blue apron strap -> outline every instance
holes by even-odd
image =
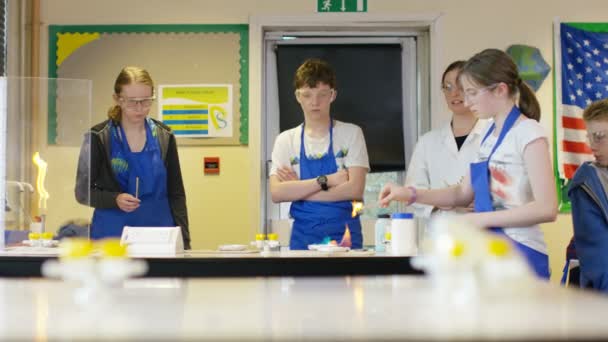
[[[143,171],[138,163],[135,162],[133,156],[133,152],[131,151],[122,125],[119,125],[121,136],[121,147],[123,152],[129,163],[131,171],[135,171],[136,176],[142,175]],[[146,134],[146,141],[144,147],[141,152],[146,151],[151,148],[154,144],[154,138],[147,120],[145,120],[144,123]]]
[[[569,271],[570,259],[567,259],[565,263],[565,265],[563,269],[563,274],[560,283],[563,285],[565,285],[568,277]]]
[[[484,143],[485,141],[490,135],[494,130],[495,128],[495,123],[492,123],[492,124],[489,129],[485,136],[483,138],[481,142],[483,145],[483,141]]]
[[[490,159],[494,153],[501,144],[505,136],[515,123],[521,114],[520,110],[515,106],[513,106],[505,121],[498,138],[486,160],[470,164],[471,185],[472,185],[474,192],[474,206],[476,212],[486,212],[494,210],[492,203],[492,200],[490,188],[489,167]],[[492,125],[482,140],[482,145],[495,128],[495,124]]]
[[[491,157],[502,142],[506,135],[514,125],[517,120],[521,114],[520,110],[517,106],[513,106],[505,121],[498,138],[492,150],[487,159],[489,161]],[[485,141],[495,128],[495,123],[493,123],[490,129],[482,141],[482,143]]]

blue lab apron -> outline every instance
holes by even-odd
[[[138,178],[138,197],[141,202],[137,209],[129,213],[125,212],[118,208],[104,209],[95,209],[91,227],[91,239],[98,239],[108,237],[120,237],[124,226],[141,226],[150,227],[175,226],[174,220],[169,205],[167,193],[167,172],[162,158],[158,141],[152,134],[151,123],[146,120],[146,144],[141,152],[131,152],[122,126],[114,124],[111,128],[111,145],[112,165],[116,164],[116,160],[126,161],[129,166],[121,168],[113,168],[118,182],[123,192],[136,196],[136,178]]]
[[[518,107],[514,106],[508,115],[498,138],[488,158],[484,161],[470,164],[471,181],[474,192],[474,202],[475,212],[485,212],[494,211],[490,187],[490,179],[489,162],[493,154],[501,143],[508,132],[514,125],[521,113]],[[508,237],[502,228],[494,227],[491,230],[510,239],[525,256],[528,262],[535,272],[539,277],[548,279],[549,275],[548,256],[514,240]],[[482,141],[482,144],[494,130],[496,124],[493,124]]]
[[[307,249],[308,245],[321,243],[324,238],[328,236],[339,243],[344,235],[346,223],[349,227],[353,249],[362,249],[362,237],[360,221],[358,215],[352,218],[352,201],[323,202],[299,200],[291,203],[290,214],[294,220],[290,242],[290,250],[297,250]],[[309,159],[306,154],[304,140],[305,127],[303,123],[302,127],[300,154],[300,179],[304,180],[316,178],[321,175],[329,175],[338,171],[333,148],[333,120],[330,122],[330,141],[327,153],[319,159]]]

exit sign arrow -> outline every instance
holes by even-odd
[[[323,13],[338,12],[367,12],[367,0],[317,0],[317,12]]]

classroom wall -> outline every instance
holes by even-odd
[[[562,21],[605,21],[608,5],[605,0],[588,0],[576,3],[570,0],[504,1],[470,0],[453,1],[449,0],[368,0],[368,13],[377,15],[441,13],[437,34],[441,41],[439,68],[443,68],[456,59],[463,59],[484,48],[492,47],[503,49],[512,44],[525,44],[538,47],[549,64],[552,65],[553,19],[558,16]],[[187,194],[194,248],[215,248],[219,243],[238,242],[243,243],[249,240],[257,229],[260,221],[260,114],[259,105],[260,65],[250,65],[250,145],[238,147],[179,147]],[[221,0],[180,0],[174,1],[152,0],[114,0],[94,1],[72,0],[42,1],[42,74],[46,75],[47,51],[47,24],[180,24],[190,23],[223,24],[247,23],[251,15],[316,15],[316,0]],[[543,225],[549,243],[552,270],[561,272],[565,244],[571,235],[570,215],[561,215],[555,223]],[[553,104],[551,73],[537,93],[543,112],[541,122],[551,137]],[[203,176],[201,162],[203,156],[220,156],[222,160],[222,175],[214,177]],[[435,103],[432,121],[433,128],[439,126],[449,115],[444,103]],[[70,158],[62,148],[49,147],[51,163]],[[72,176],[56,180],[61,188],[72,187]],[[260,44],[250,41],[250,54],[259,55]],[[440,81],[434,80],[436,87]],[[257,59],[250,62],[258,63]]]

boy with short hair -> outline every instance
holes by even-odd
[[[579,167],[570,183],[568,194],[572,204],[572,215],[574,230],[574,241],[578,258],[580,262],[580,286],[584,288],[592,288],[608,293],[608,201],[607,197],[608,179],[608,98],[593,103],[584,110],[583,115],[587,131],[587,136],[595,161],[587,162]]]
[[[332,119],[330,113],[330,106],[337,96],[335,72],[327,62],[317,59],[308,59],[297,69],[294,82],[296,99],[301,106],[304,116],[304,124],[283,132],[276,139],[272,154],[272,167],[270,173],[270,190],[273,202],[291,202],[290,215],[294,219],[290,242],[290,249],[307,249],[309,244],[318,244],[328,237],[339,242],[348,226],[351,234],[352,248],[362,248],[361,224],[358,217],[351,217],[353,200],[362,200],[364,191],[366,175],[369,169],[369,161],[362,129],[355,125]]]

